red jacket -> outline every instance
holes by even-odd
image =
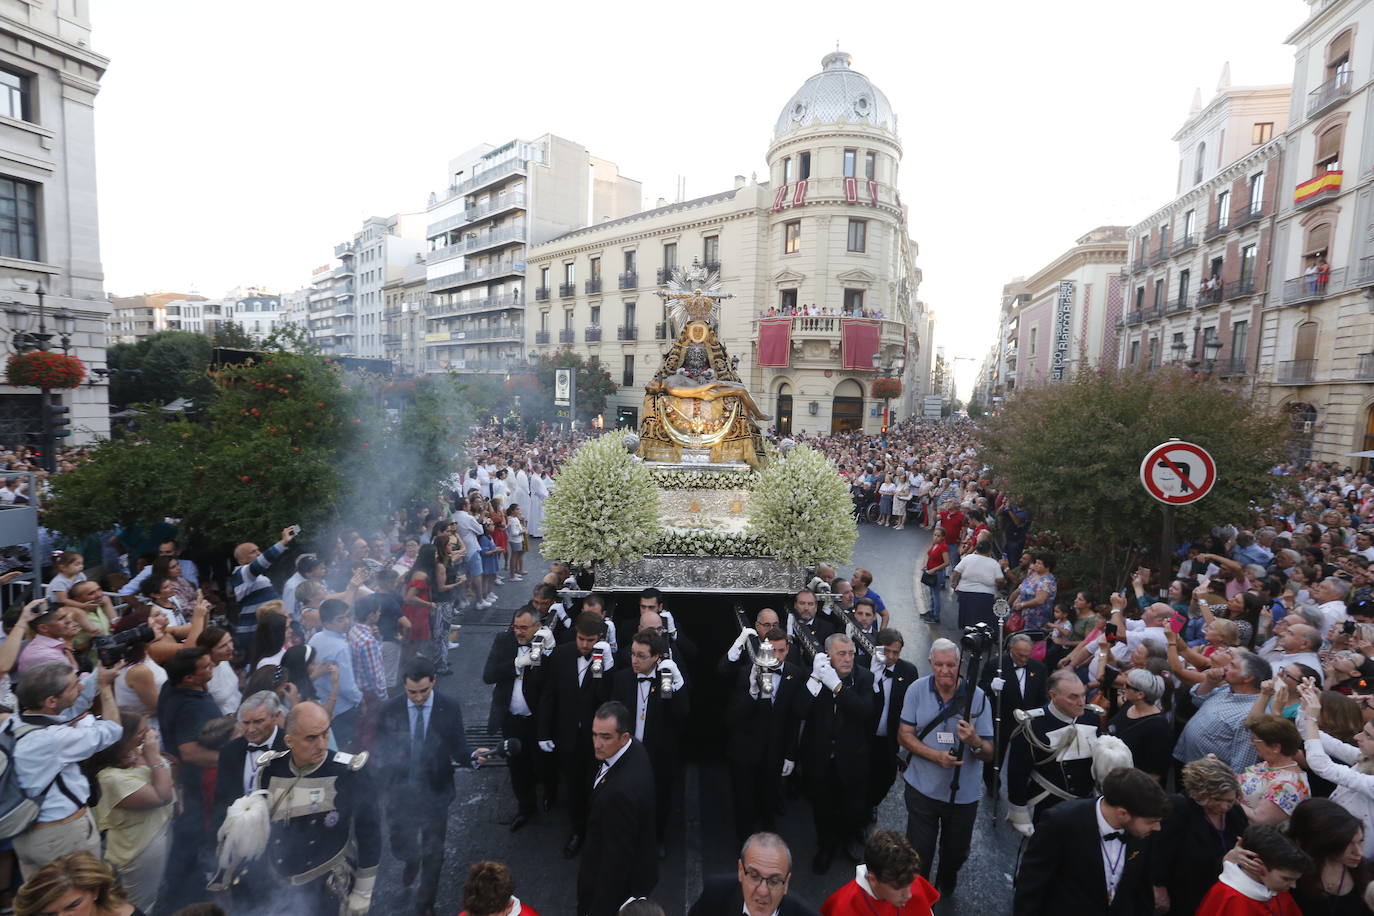
[[[933,904],[940,898],[939,892],[924,878],[917,875],[910,886],[911,896],[907,903],[899,909],[893,904],[875,899],[860,885],[858,879],[852,880],[832,894],[821,907],[821,916],[930,916]]]
[[[1301,916],[1301,911],[1288,892],[1282,892],[1268,901],[1264,902],[1250,898],[1230,886],[1219,881],[1213,886],[1196,911],[1196,916]]]

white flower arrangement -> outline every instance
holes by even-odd
[[[747,531],[718,531],[700,528],[669,527],[664,529],[661,537],[648,552],[657,555],[719,556],[764,556],[770,553],[761,539]]]
[[[555,477],[555,486],[545,504],[545,536],[541,547],[545,557],[563,560],[575,566],[588,567],[593,564],[630,562],[640,559],[663,536],[657,490],[648,468],[625,450],[623,430],[596,437],[580,446]]]
[[[727,472],[687,470],[681,469],[655,468],[650,471],[655,486],[663,490],[699,489],[721,490],[742,489],[753,490],[758,480],[758,473],[752,471],[746,474]]]
[[[819,562],[844,563],[850,558],[857,536],[848,487],[829,458],[807,446],[799,444],[784,457],[774,456],[760,474],[749,505],[749,529],[767,545],[766,554],[795,565],[806,566]]]

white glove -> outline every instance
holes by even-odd
[[[369,912],[376,875],[370,875],[356,878],[346,901],[347,912],[351,916],[360,916]]]
[[[603,661],[603,671],[608,672],[613,668],[613,657],[609,643],[605,640],[601,640],[596,643],[593,650],[601,654]]]
[[[883,672],[886,666],[884,658],[877,656],[873,656],[870,662],[870,671],[873,673],[875,680],[880,680]]]
[[[555,639],[553,631],[547,627],[541,627],[535,634],[536,638],[542,638],[543,644],[545,651],[549,651],[555,644]]]
[[[1031,837],[1034,832],[1030,809],[1025,806],[1009,805],[1008,821],[1013,828],[1026,837]]]
[[[1000,693],[1004,687],[1006,682],[1004,678],[998,677],[993,677],[990,683],[992,691]]]
[[[555,749],[555,742],[552,740],[543,740],[538,742],[538,746],[540,750],[546,753],[553,753]]]
[[[687,685],[677,665],[672,659],[665,659],[659,663],[658,667],[660,671],[669,671],[672,679],[672,687],[675,692],[681,690]]]
[[[784,760],[781,772],[782,777],[787,777],[791,775],[795,768],[795,762],[791,760]]]
[[[815,654],[813,661],[813,674],[819,677],[823,669],[831,667],[831,664],[827,654],[823,652]]]
[[[748,643],[749,636],[757,636],[756,632],[751,628],[746,627],[741,630],[737,638],[730,648],[727,653],[727,658],[732,662],[738,661]]]
[[[760,699],[760,691],[759,682],[757,678],[751,675],[748,680],[749,685],[748,689],[751,699],[756,700]]]
[[[671,612],[664,610],[660,610],[660,616],[664,624],[666,634],[670,636],[675,636],[677,632],[675,620]]]
[[[833,691],[838,689],[841,685],[841,681],[840,677],[833,667],[827,664],[825,668],[820,671],[819,676],[821,681],[825,687]]]
[[[534,663],[529,652],[517,653],[514,663],[517,670],[528,667]]]
[[[564,606],[560,603],[556,603],[551,606],[551,610],[554,614],[555,620],[560,621],[565,626],[571,626],[571,620],[565,611]]]
[[[806,682],[806,688],[813,697],[818,697],[822,688],[822,683],[814,677],[809,677]]]

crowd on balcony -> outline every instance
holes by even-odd
[[[882,319],[886,317],[883,310],[859,308],[849,309],[839,309],[832,307],[820,307],[812,303],[811,305],[799,305],[781,308],[774,306],[760,312],[758,316],[762,318],[777,317],[845,317]]]

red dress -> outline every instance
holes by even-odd
[[[911,898],[900,909],[893,904],[876,899],[860,886],[857,879],[851,881],[832,894],[821,907],[821,916],[930,916],[933,904],[940,899],[940,893],[924,878],[917,875],[910,886]]]
[[[403,605],[404,616],[410,621],[411,625],[408,642],[422,642],[430,639],[430,627],[431,607],[406,600]],[[413,575],[407,583],[406,590],[415,589],[418,598],[426,602],[431,601],[431,582],[426,574]]]

